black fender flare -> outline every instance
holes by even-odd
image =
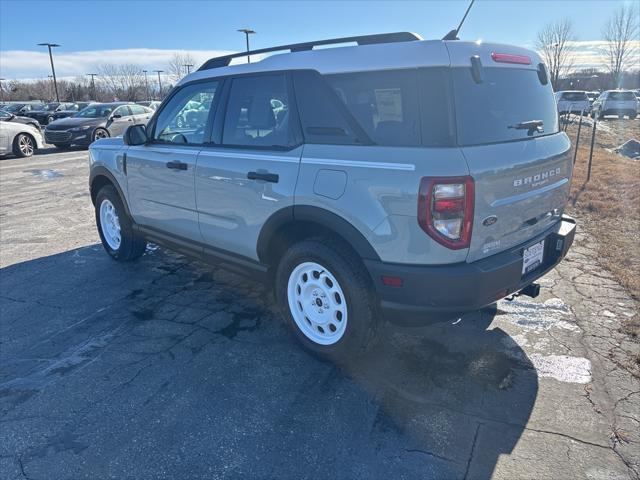
[[[379,256],[364,235],[355,227],[341,216],[323,208],[307,205],[295,205],[286,207],[274,213],[264,224],[258,237],[257,248],[258,258],[263,262],[268,256],[268,249],[271,240],[278,230],[289,223],[304,222],[314,223],[334,232],[348,242],[362,259],[380,260]]]
[[[106,178],[115,188],[122,201],[127,215],[131,218],[131,216],[126,196],[125,196],[119,183],[116,179],[114,175],[105,167],[101,166],[91,167],[90,178],[89,176],[90,193],[92,201],[95,205],[95,197],[98,193],[96,190],[94,193],[94,183],[97,178],[102,176]]]

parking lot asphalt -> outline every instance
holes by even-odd
[[[638,307],[596,260],[595,240],[580,230],[576,245],[564,263],[542,280],[542,295],[536,299],[520,297],[453,322],[424,328],[383,327],[383,341],[362,360],[341,366],[319,361],[301,350],[280,321],[267,287],[152,246],[138,262],[123,264],[112,261],[99,245],[88,188],[87,151],[62,152],[46,149],[30,159],[0,158],[0,479],[185,478],[443,478],[537,478],[638,479],[640,456],[640,383],[623,366],[637,346],[618,332],[619,323]]]

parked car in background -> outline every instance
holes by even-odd
[[[73,115],[82,110],[94,102],[76,102],[74,103],[67,103],[63,104],[54,112],[50,115],[49,122],[62,118],[65,118]]]
[[[11,113],[4,110],[0,109],[0,121],[20,123],[30,125],[35,128],[39,131],[41,130],[41,126],[38,121],[30,117],[22,116],[15,115]]]
[[[614,115],[620,118],[627,116],[631,119],[635,119],[639,109],[638,100],[633,91],[627,90],[609,90],[604,92],[597,98],[592,107],[591,117],[601,119],[605,117]]]
[[[142,101],[138,102],[135,102],[139,105],[145,106],[154,110],[156,110],[161,103],[160,101]]]
[[[555,93],[555,97],[559,114],[575,113],[579,115],[582,111],[586,115],[590,110],[591,106],[591,102],[590,102],[586,92],[582,91],[559,91]]]
[[[44,106],[44,102],[11,102],[13,103],[8,103],[3,106],[3,110],[16,115],[24,115],[29,112],[35,110],[39,110]]]
[[[245,53],[212,59],[179,82],[146,127],[130,126],[123,138],[101,139],[90,146],[90,188],[98,231],[107,254],[124,262],[142,256],[147,240],[261,278],[274,286],[276,301],[295,336],[312,352],[337,360],[362,353],[382,330],[381,320],[421,325],[454,319],[517,292],[536,297],[540,287],[534,283],[558,264],[572,245],[576,221],[563,215],[569,192],[573,167],[571,141],[560,129],[551,81],[537,52],[505,45],[458,41],[423,41],[414,34],[402,32],[356,37],[357,47],[314,49],[316,42],[276,47],[265,51],[290,50],[246,65],[229,64]],[[175,121],[198,111],[181,129]]]
[[[0,154],[12,153],[18,157],[28,157],[32,155],[37,148],[42,148],[43,144],[42,136],[39,130],[30,125],[11,121],[8,122],[0,120]]]
[[[97,139],[122,135],[128,126],[136,124],[146,124],[153,114],[153,109],[135,104],[123,102],[114,102],[112,103],[95,103],[69,117],[53,121],[45,129],[44,133],[46,143],[52,144],[58,148],[67,148],[72,145],[78,145],[87,146]]]
[[[38,120],[41,125],[45,125],[57,119],[72,115],[80,110],[78,103],[66,102],[51,102],[42,105],[40,109],[35,110],[31,110],[25,113],[25,115]]]

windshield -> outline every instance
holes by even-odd
[[[6,119],[12,116],[12,114],[11,113],[4,110],[0,110],[0,118],[2,119]]]
[[[476,83],[469,68],[453,68],[453,81],[458,132],[458,144],[463,145],[476,145],[524,139],[558,132],[558,123],[556,105],[550,83],[542,86],[536,70],[510,68],[492,67],[483,69],[483,81]],[[524,122],[542,121],[540,128],[519,128]]]
[[[635,101],[636,99],[635,95],[633,92],[629,91],[624,91],[626,92],[610,92],[609,95],[608,99],[610,100],[617,101]]]
[[[111,114],[115,109],[119,105],[104,104],[106,105],[93,105],[88,107],[73,115],[73,117],[82,118],[105,118]]]

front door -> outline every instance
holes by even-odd
[[[121,105],[115,109],[108,119],[106,126],[111,137],[121,136],[128,127],[133,124],[133,117],[127,105]]]
[[[266,220],[277,211],[292,205],[302,149],[293,106],[289,103],[292,97],[287,74],[275,73],[239,77],[231,79],[226,102],[222,131],[217,127],[214,136],[216,146],[205,146],[198,157],[195,182],[200,227],[204,242],[212,246],[255,259],[258,236]]]
[[[218,85],[217,81],[205,81],[186,85],[177,91],[158,114],[154,125],[149,126],[150,141],[144,145],[130,147],[127,153],[127,166],[128,192],[131,212],[136,223],[158,230],[168,234],[201,242],[195,199],[194,182],[196,161],[209,128],[211,109]],[[181,117],[187,103],[195,99],[206,105],[208,115],[204,115],[199,123],[178,127],[176,119]]]

